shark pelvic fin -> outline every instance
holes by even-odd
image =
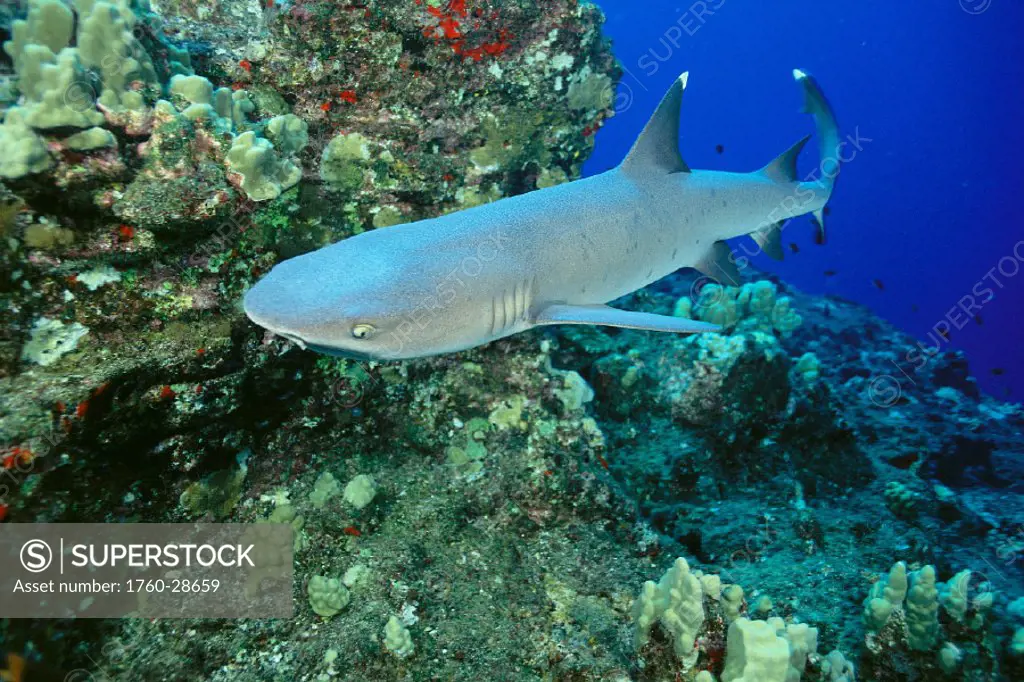
[[[739,270],[736,264],[736,258],[728,244],[723,241],[717,241],[712,246],[697,263],[692,266],[705,275],[724,285],[731,286],[739,286],[741,282]]]
[[[688,79],[688,71],[675,81],[648,122],[620,167],[625,173],[641,173],[660,172],[664,173],[691,172],[681,155],[679,149],[680,112],[683,93]]]
[[[781,240],[782,230],[786,220],[766,225],[749,234],[758,245],[763,252],[774,260],[781,261],[785,258]]]
[[[797,160],[799,155],[811,136],[809,134],[796,143],[762,169],[761,173],[774,181],[782,183],[797,182]]]
[[[575,305],[553,304],[542,309],[532,322],[537,326],[562,324],[595,325],[645,330],[681,333],[692,333],[720,331],[720,326],[690,319],[639,312],[621,310],[604,305]]]

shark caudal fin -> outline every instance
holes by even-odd
[[[820,244],[825,243],[825,229],[824,220],[825,206],[833,190],[839,170],[839,132],[834,113],[815,79],[804,71],[797,69],[793,71],[794,77],[804,90],[805,100],[803,111],[814,116],[818,133],[821,160],[817,169],[805,179],[806,194],[814,198],[815,207],[811,212],[818,227],[816,241]],[[809,139],[809,135],[799,141],[762,169],[761,173],[773,181],[781,183],[800,183],[797,173],[797,158]],[[750,234],[763,253],[778,261],[784,259],[781,238],[782,229],[788,218],[779,221],[765,224]]]
[[[814,118],[819,139],[820,163],[812,182],[823,188],[827,197],[831,195],[840,169],[839,151],[840,147],[840,135],[834,111],[814,77],[800,69],[794,69],[793,76],[802,87],[805,95],[804,112],[811,114]],[[824,206],[812,212],[819,228],[818,243],[824,243],[825,239]]]
[[[627,174],[638,174],[691,172],[679,151],[680,114],[683,93],[688,80],[688,72],[684,72],[673,84],[635,142],[631,150],[619,168]]]

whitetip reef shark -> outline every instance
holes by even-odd
[[[812,213],[823,231],[823,210],[830,197],[838,169],[839,135],[834,113],[813,77],[797,69],[794,76],[805,92],[805,111],[815,117],[821,157],[820,176],[807,182],[797,179],[796,160],[809,135],[759,171],[748,173],[690,170],[679,152],[679,114],[688,73],[675,81],[621,165],[599,175],[511,197],[436,218],[369,231],[278,264],[245,294],[244,309],[251,321],[307,349],[326,354],[380,360],[408,359],[462,351],[542,325],[580,324],[687,333],[719,330],[715,325],[689,319],[612,308],[605,304],[687,266],[726,283],[738,283],[737,260],[725,240],[750,233],[767,255],[781,259],[780,230],[786,219]]]

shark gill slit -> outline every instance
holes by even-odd
[[[509,322],[509,327],[514,326],[518,318],[519,301],[520,291],[520,283],[517,281],[514,285],[512,290],[510,304],[511,302],[511,314]]]
[[[525,281],[524,286],[524,299],[521,314],[521,320],[525,323],[529,322],[532,303],[536,281],[536,275]]]
[[[514,318],[514,287],[511,293],[507,290],[503,292],[503,325],[501,331],[505,332],[513,322]]]
[[[504,303],[504,294],[492,298],[492,325],[491,332],[492,336],[496,336],[499,330],[504,328],[505,324]]]
[[[492,335],[500,335],[510,330],[518,323],[528,322],[535,284],[535,277],[517,282],[511,291],[506,290],[492,299],[491,321],[490,330]]]
[[[499,336],[504,332],[508,325],[508,298],[507,291],[503,290],[500,294],[492,298],[492,319],[493,319],[491,332],[492,336]]]

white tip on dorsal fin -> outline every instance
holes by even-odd
[[[683,92],[688,81],[688,72],[685,72],[673,83],[620,167],[627,173],[660,172],[666,173],[689,172],[689,168],[681,156],[679,150],[679,120]]]

